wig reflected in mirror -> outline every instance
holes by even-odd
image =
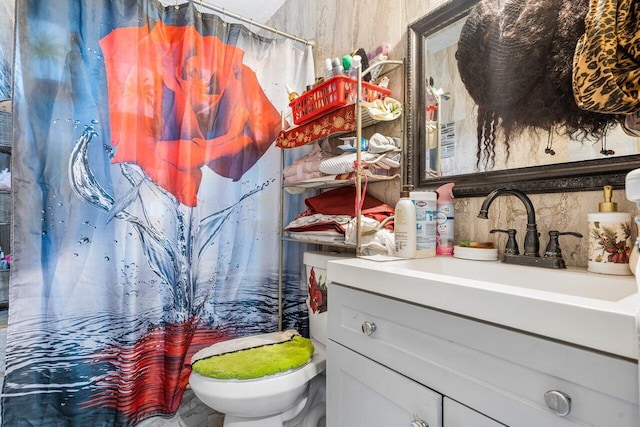
[[[507,0],[501,8],[498,0],[481,0],[471,11],[462,29],[456,54],[460,76],[467,90],[477,106],[477,165],[491,170],[495,163],[495,150],[498,143],[504,143],[508,159],[511,139],[526,130],[561,133],[576,139],[598,139],[619,122],[620,116],[611,114],[607,115],[581,110],[575,102],[572,87],[572,60],[576,43],[585,30],[584,19],[589,7],[589,0]]]

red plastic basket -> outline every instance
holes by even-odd
[[[356,80],[345,76],[335,76],[298,97],[289,104],[292,109],[294,125],[302,125],[335,109],[355,102],[357,94],[357,84]],[[391,94],[390,90],[366,82],[362,82],[362,100],[369,102],[379,99],[383,99],[387,96]]]

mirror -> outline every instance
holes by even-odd
[[[602,139],[569,138],[556,132],[527,130],[511,139],[509,154],[502,146],[496,149],[495,164],[489,165],[477,161],[477,107],[469,95],[459,75],[455,54],[461,30],[471,9],[479,0],[451,0],[413,23],[408,28],[407,102],[409,114],[407,118],[407,150],[411,155],[406,164],[407,179],[414,187],[432,189],[446,182],[456,182],[455,195],[459,197],[483,196],[499,186],[515,187],[530,193],[601,190],[603,185],[612,185],[616,188],[623,188],[626,173],[640,166],[640,138],[629,137],[617,125]],[[428,106],[434,100],[428,91],[428,82],[439,96],[438,110],[439,126],[433,126]],[[433,130],[439,128],[441,133],[435,139]]]

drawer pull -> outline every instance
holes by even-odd
[[[425,421],[414,415],[413,420],[410,425],[410,427],[429,427],[429,424]]]
[[[362,328],[362,332],[367,336],[371,336],[377,329],[377,327],[375,323],[367,321],[365,321],[364,323],[363,321],[361,328]]]
[[[569,414],[571,409],[571,397],[565,393],[555,390],[550,390],[544,394],[546,404],[556,415],[561,416],[565,416]]]

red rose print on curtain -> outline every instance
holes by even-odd
[[[202,36],[191,26],[172,26],[159,22],[150,30],[148,25],[137,28],[118,28],[99,41],[104,55],[107,76],[111,134],[111,144],[117,149],[112,163],[128,162],[137,164],[158,185],[173,195],[183,204],[192,207],[197,205],[197,195],[202,175],[201,168],[205,165],[222,176],[237,180],[258,161],[275,139],[280,130],[280,116],[265,95],[254,72],[242,62],[244,53],[241,49],[225,44],[215,36]]]
[[[283,327],[306,330],[305,287],[300,285],[301,270],[298,244],[284,245],[281,282],[274,250],[278,247],[280,186],[273,184],[280,172],[280,151],[273,145],[281,127],[279,111],[287,106],[286,91],[269,92],[287,83],[299,87],[314,79],[312,48],[276,35],[270,37],[198,9],[197,2],[181,2],[178,7],[154,0],[64,0],[48,1],[27,0],[15,8],[15,60],[22,64],[13,83],[15,138],[21,142],[13,147],[16,201],[20,212],[12,229],[12,252],[29,254],[14,261],[10,301],[15,318],[7,325],[6,372],[1,401],[3,426],[94,426],[131,427],[146,419],[146,425],[192,425],[208,413],[192,408],[196,398],[190,393],[182,406],[183,394],[188,385],[191,355],[204,347],[232,338],[273,331],[281,317],[274,302],[280,289],[287,309],[282,318]],[[293,198],[287,207],[287,216],[300,211],[302,199]]]

